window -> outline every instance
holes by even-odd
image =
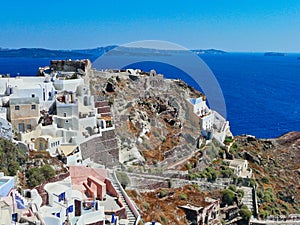
[[[24,123],[20,123],[19,125],[18,123],[19,132],[24,132]]]
[[[36,105],[31,105],[31,109],[34,110],[36,109]]]
[[[65,123],[69,123],[69,120],[66,120]]]
[[[67,113],[65,111],[63,115],[64,115],[65,118],[67,115]]]
[[[35,96],[35,94],[32,94],[32,98],[36,97]]]
[[[26,126],[27,130],[31,130],[31,124],[27,124]]]
[[[15,110],[20,110],[20,106],[15,106]]]

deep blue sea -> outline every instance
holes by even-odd
[[[277,137],[289,131],[300,131],[300,60],[296,58],[300,56],[300,54],[289,54],[285,56],[265,56],[260,53],[231,53],[227,54],[213,55],[208,54],[200,55],[202,59],[212,70],[220,85],[226,102],[227,114],[227,118],[230,122],[231,130],[234,135],[247,134],[251,134],[261,138],[268,138]],[[38,67],[49,65],[51,59],[43,58],[0,58],[0,74],[4,74],[8,73],[12,76],[21,75],[36,75]],[[162,63],[147,62],[134,64],[129,66],[131,68],[140,68],[145,71],[149,71],[154,68],[159,73],[164,74],[166,78],[181,78],[193,86],[198,86],[195,82],[182,71]]]

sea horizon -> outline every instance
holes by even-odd
[[[200,57],[209,67],[213,72],[219,83],[223,92],[227,108],[227,119],[229,120],[233,136],[245,134],[253,135],[259,138],[275,138],[292,131],[299,131],[300,123],[299,113],[300,111],[300,103],[295,96],[297,96],[297,83],[300,84],[300,61],[295,57],[297,54],[282,56],[265,56],[259,53],[233,53],[229,54],[201,54]],[[39,67],[43,67],[50,64],[50,60],[60,58],[0,58],[0,74],[5,74],[10,73],[10,77],[21,76],[36,76]],[[148,63],[143,62],[135,65],[130,65],[127,67],[138,68],[147,71],[154,69],[159,73],[164,74],[165,78],[179,78],[198,89],[200,88],[193,80],[182,71],[154,62]],[[277,111],[275,106],[281,107],[281,110],[277,109]]]

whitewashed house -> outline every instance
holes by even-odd
[[[191,98],[187,99],[188,106],[189,110],[189,116],[191,121],[195,124],[199,124],[199,125],[202,135],[208,139],[214,138],[216,140],[222,145],[224,144],[225,137],[228,136],[232,136],[230,129],[229,122],[222,116],[217,112],[213,110],[209,109],[209,108],[206,103],[206,99],[205,101],[203,96],[198,98]]]

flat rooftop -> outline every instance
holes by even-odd
[[[117,198],[115,197],[109,196],[111,195],[106,195],[106,199],[102,201],[99,201],[100,206],[104,206],[104,209],[108,211],[110,210],[114,211],[120,209],[120,207],[117,202]]]

